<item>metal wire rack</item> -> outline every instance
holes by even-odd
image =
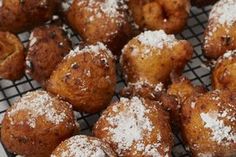
[[[208,88],[210,88],[211,83],[209,78],[210,74],[210,70],[202,66],[204,61],[206,60],[202,54],[202,41],[204,30],[208,20],[208,14],[212,6],[209,6],[204,8],[200,9],[193,7],[189,18],[188,23],[185,29],[182,33],[177,35],[177,38],[181,39],[185,39],[191,42],[194,48],[194,54],[192,59],[185,68],[184,73],[194,84],[198,84],[203,85]],[[32,80],[29,76],[25,75],[21,80],[14,82],[9,81],[0,79],[0,123],[2,120],[5,112],[14,101],[29,91],[35,90],[41,88],[39,84],[34,80]],[[91,134],[91,130],[93,125],[99,117],[99,113],[95,114],[87,114],[75,112],[77,119],[81,126],[81,134]],[[174,139],[175,143],[173,147],[172,156],[175,157],[190,157],[191,155],[187,147],[185,147],[183,143],[179,134],[175,132],[175,137]],[[119,90],[125,85],[121,75],[120,71],[118,71],[118,77],[116,93],[112,100],[119,100]],[[3,146],[0,142],[0,157],[13,157],[14,155],[10,154]],[[25,32],[18,35],[21,40],[24,44],[26,46],[28,42],[30,32]],[[71,38],[74,46],[80,41],[79,37],[70,30],[70,28],[67,28],[69,33],[71,33]]]

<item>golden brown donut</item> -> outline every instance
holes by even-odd
[[[73,135],[74,131],[77,129],[75,123],[73,112],[71,106],[67,103],[60,100],[50,95],[46,91],[37,90],[39,91],[30,92],[25,95],[11,107],[7,111],[5,115],[2,123],[1,134],[1,140],[8,151],[27,157],[49,157],[51,153],[56,147],[60,142]]]
[[[74,0],[68,11],[66,13],[66,17],[69,24],[77,33],[79,33],[86,43],[91,44],[95,44],[98,42],[103,42],[114,54],[119,55],[122,48],[127,42],[129,40],[131,33],[131,26],[128,21],[127,6],[124,0],[95,0],[97,1],[91,0]]]
[[[129,41],[122,51],[122,53],[120,61],[124,77],[127,83],[128,82],[134,83],[140,81],[146,81],[152,84],[157,84],[161,82],[165,84],[169,83],[170,79],[170,74],[173,73],[180,75],[183,69],[187,63],[192,57],[193,49],[190,43],[184,40],[178,40],[172,35],[168,35],[162,30],[158,31],[146,31]]]
[[[74,136],[62,142],[53,152],[51,156],[52,157],[60,157],[64,156],[69,157],[111,157],[116,157],[116,155],[112,149],[111,150],[110,146],[99,139],[94,137],[91,137],[83,135],[76,135],[78,136]]]
[[[37,25],[41,24],[51,19],[52,16],[55,12],[57,4],[58,6],[58,1],[56,0],[3,0],[1,1],[0,10],[0,31],[8,31],[13,33],[17,33],[25,31],[32,28]]]
[[[207,90],[202,86],[197,86],[192,84],[190,80],[189,80],[184,76],[180,76],[182,77],[176,78],[173,81],[172,79],[172,83],[168,88],[167,92],[168,94],[176,97],[180,105],[181,104],[185,101],[185,100],[193,95],[207,92]]]
[[[61,27],[54,25],[45,25],[47,26],[42,26],[35,28],[32,32],[30,36],[27,56],[26,59],[26,73],[28,73],[31,77],[37,81],[43,86],[45,85],[45,80],[46,82],[49,78],[51,74],[56,67],[66,55],[70,52],[71,48],[71,43],[66,34]]]
[[[157,30],[163,29],[165,32],[170,33],[178,33],[182,31],[185,26],[186,25],[190,10],[190,1],[188,0],[136,0],[128,0],[128,4],[134,18],[134,20],[141,29],[148,28],[146,29]]]
[[[221,56],[228,50],[232,50],[236,49],[236,31],[235,33],[236,25],[236,0],[221,0],[215,4],[212,9],[209,16],[209,22],[205,31],[204,40],[204,45],[203,47],[205,56],[209,58],[216,59]]]
[[[153,101],[146,100],[137,97],[133,97],[129,99],[125,98],[121,98],[119,102],[115,102],[104,111],[95,126],[93,130],[95,136],[110,144],[113,149],[119,156],[128,157],[158,156],[167,156],[167,157],[171,155],[172,137],[168,114],[161,109],[159,109]]]
[[[231,90],[236,91],[236,50],[232,50],[234,51],[228,51],[221,57],[217,60],[215,67],[213,70],[212,77],[212,87],[215,89],[226,89],[224,88]]]
[[[236,152],[236,97],[236,93],[225,90],[217,90],[206,93],[207,94],[194,95],[186,100],[183,105],[181,114],[182,126],[182,134],[186,142],[190,148],[194,157],[205,157],[209,156],[216,157],[231,157],[235,156]]]
[[[25,67],[24,64],[25,60],[24,47],[20,40],[14,35],[8,32],[0,32],[0,77],[11,80],[17,80],[23,77]]]
[[[191,0],[191,4],[194,6],[200,7],[204,7],[204,6],[212,4],[218,1],[219,0]]]
[[[79,47],[72,51],[65,58],[57,67],[55,71],[52,74],[47,84],[46,89],[50,92],[61,97],[65,100],[69,102],[73,105],[74,109],[83,112],[94,113],[100,111],[106,107],[110,102],[112,98],[115,91],[116,82],[116,78],[115,61],[110,51],[102,43],[98,43],[95,45],[91,45],[81,49]]]
[[[175,96],[169,95],[166,92],[166,90],[163,84],[162,83],[154,84],[150,84],[149,82],[143,81],[138,81],[140,82],[132,83],[128,83],[127,87],[125,87],[120,91],[120,95],[123,97],[131,98],[135,96],[150,100],[151,101],[156,101],[161,103],[157,103],[158,107],[159,107],[166,111],[170,113],[170,118],[171,122],[174,126],[178,126],[176,125],[179,121],[179,109],[178,107],[180,106],[177,101]]]

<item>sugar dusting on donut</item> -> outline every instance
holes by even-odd
[[[139,45],[135,44],[130,44],[132,45],[127,44],[122,51],[124,53],[126,48],[130,46],[132,49],[132,50],[131,54],[135,56],[141,53],[142,57],[149,56],[153,55],[153,52],[159,54],[164,47],[171,48],[177,44],[178,42],[174,35],[168,35],[162,30],[158,30],[160,31],[146,31],[142,33],[133,39],[139,40],[137,41],[143,46],[142,51],[139,49]],[[152,49],[156,49],[158,51],[153,51]],[[122,55],[121,57],[121,64],[122,62]]]
[[[225,54],[218,59],[216,64],[220,63],[224,60],[231,60],[235,58],[236,58],[236,50],[228,50],[230,51],[226,51],[226,53],[223,53]]]
[[[122,151],[126,150],[130,150],[132,146],[133,147],[137,147],[136,148],[137,151],[144,152],[143,155],[151,155],[149,156],[155,155],[160,156],[160,154],[157,149],[160,145],[159,141],[161,140],[160,134],[157,134],[157,140],[155,144],[151,144],[145,145],[144,141],[146,136],[150,135],[154,128],[154,126],[151,121],[147,116],[147,114],[151,111],[143,104],[142,100],[137,97],[133,97],[130,101],[130,99],[122,98],[120,100],[120,104],[125,105],[121,107],[123,108],[124,106],[124,110],[120,110],[118,104],[112,107],[112,111],[115,112],[115,115],[109,113],[106,119],[109,124],[109,127],[106,127],[102,130],[109,130],[109,131],[111,135],[111,140],[117,143],[117,148],[116,153],[117,151],[118,155],[122,155]],[[132,145],[135,143],[137,144],[134,146]]]
[[[153,84],[149,82],[146,80],[140,80],[142,81],[138,81],[134,83],[130,83],[128,84],[135,87],[135,89],[140,89],[144,87],[145,85],[149,85],[149,86],[153,87],[155,92],[159,92],[163,90],[164,88],[163,82],[162,84],[161,82],[157,84]]]
[[[14,118],[11,117],[13,117],[19,113],[19,112],[26,111],[29,118],[27,121],[27,123],[31,128],[35,128],[36,126],[36,119],[41,116],[45,117],[47,121],[48,121],[54,124],[58,124],[62,122],[65,119],[66,115],[63,111],[59,113],[53,104],[53,103],[55,100],[55,98],[49,95],[47,92],[39,90],[40,91],[29,92],[26,94],[15,104],[10,112],[8,112],[8,116],[11,122],[10,122],[12,125],[15,124]]]
[[[88,53],[94,53],[95,55],[99,55],[101,54],[101,50],[102,51],[106,52],[107,56],[106,57],[114,58],[114,56],[113,56],[111,51],[102,43],[100,42],[95,43],[97,44],[85,46],[82,50],[79,46],[75,48],[76,49],[70,51],[70,53],[64,58],[68,58],[73,57],[79,54]]]
[[[105,152],[102,147],[102,145],[105,145],[102,142],[94,138],[90,139],[86,136],[82,135],[78,136],[76,136],[72,137],[65,141],[66,143],[66,148],[62,154],[60,154],[64,157],[72,156],[77,157],[81,156],[82,157],[106,157],[109,152]],[[53,157],[55,157],[55,155],[50,156]]]
[[[227,34],[228,29],[233,26],[233,25],[236,21],[236,0],[220,0],[219,2],[214,5],[210,13],[209,18],[209,25],[208,27],[212,29],[209,29],[207,34],[205,38],[205,45],[206,49],[209,45],[208,43],[209,41],[209,40],[218,29],[218,27],[222,26],[222,25],[226,26],[225,29]]]
[[[236,19],[236,0],[220,0],[213,8],[209,16],[209,19],[218,20],[216,21],[220,23],[218,24],[224,25],[231,26],[235,23]]]
[[[78,2],[78,6],[80,6],[86,4],[87,4],[86,9],[88,11],[94,13],[94,15],[88,18],[92,21],[93,19],[102,17],[102,14],[104,14],[109,17],[115,19],[116,22],[121,22],[116,20],[118,19],[116,18],[120,17],[124,17],[124,13],[123,15],[120,11],[123,9],[127,9],[128,8],[124,0],[110,0],[96,1],[92,0],[86,1],[83,0]],[[98,8],[94,7],[96,6],[100,6]]]
[[[143,44],[148,46],[158,48],[158,49],[162,49],[165,47],[163,46],[172,47],[177,43],[177,41],[174,35],[168,35],[162,30],[158,30],[160,31],[146,31],[142,33],[138,36],[136,38]]]
[[[220,119],[220,116],[226,116],[225,113],[221,114],[221,115],[217,112],[211,112],[207,113],[202,113],[200,114],[201,118],[204,122],[204,127],[210,129],[211,131],[211,139],[219,144],[230,145],[233,141],[235,144],[236,140],[236,133],[234,132],[232,132],[232,128],[231,127],[226,125],[223,120]],[[234,120],[235,122],[235,119]]]

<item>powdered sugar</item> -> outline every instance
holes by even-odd
[[[123,13],[121,12],[122,8],[123,10],[128,8],[128,7],[124,1],[125,0],[109,0],[99,1],[89,0],[87,3],[87,0],[85,1],[80,1],[78,2],[78,6],[80,6],[84,4],[88,4],[87,5],[86,7],[87,11],[95,13],[92,15],[94,16],[90,16],[89,19],[92,20],[96,18],[101,18],[103,13],[104,15],[113,19],[115,19],[116,22],[122,22],[117,19],[119,17],[125,17]]]
[[[217,60],[217,63],[220,63],[224,60],[231,60],[235,58],[236,60],[236,50],[229,50],[228,52],[227,50],[225,54],[224,52],[224,55]]]
[[[236,50],[231,50],[233,51],[228,51],[223,55],[223,59],[234,59],[232,58],[236,57]]]
[[[200,114],[201,118],[204,121],[205,125],[204,123],[205,128],[209,128],[211,130],[212,140],[217,142],[219,144],[223,144],[228,145],[232,142],[236,143],[236,134],[235,132],[231,132],[233,131],[231,127],[224,124],[224,121],[219,119],[219,114],[216,112],[210,112],[208,113],[202,113]]]
[[[88,53],[94,53],[96,55],[100,55],[102,51],[106,53],[107,55],[107,57],[114,58],[114,55],[113,57],[112,53],[103,43],[99,42],[98,43],[94,45],[90,45],[85,47],[82,49],[79,48],[81,47],[76,47],[75,49],[70,51],[70,53],[64,58],[68,58],[76,56],[77,54]]]
[[[125,98],[121,98],[119,104],[122,104],[122,110],[119,109],[119,105],[118,104],[113,106],[112,110],[118,114],[112,115],[108,115],[106,119],[109,124],[109,127],[106,127],[102,130],[109,130],[109,131],[111,135],[111,140],[117,144],[118,145],[118,149],[116,150],[117,154],[122,156],[122,151],[127,150],[128,150],[132,147],[136,147],[136,150],[139,151],[144,152],[144,155],[153,154],[159,154],[158,150],[156,149],[160,146],[157,139],[157,143],[150,145],[146,145],[143,143],[144,137],[150,135],[154,128],[154,127],[151,121],[147,116],[147,115],[150,111],[143,103],[144,100],[138,98],[138,97],[134,97],[130,99]],[[160,136],[161,135],[157,135],[159,140]],[[136,143],[136,145],[132,144]]]
[[[43,116],[47,119],[46,120],[54,124],[58,124],[62,122],[66,116],[67,115],[63,112],[59,113],[58,112],[52,103],[54,103],[53,102],[55,98],[51,97],[47,92],[39,90],[40,91],[30,92],[28,93],[21,98],[20,101],[15,104],[10,112],[8,112],[8,116],[11,121],[11,124],[13,124],[16,122],[11,118],[20,112],[23,111],[27,111],[27,116],[28,114],[29,118],[27,121],[27,123],[30,127],[35,128],[36,126],[36,121],[37,117],[42,116]]]
[[[140,89],[144,87],[142,86],[148,85],[154,88],[155,92],[162,91],[164,87],[163,83],[160,82],[160,83],[153,85],[155,84],[152,84],[149,82],[145,80],[141,80],[143,81],[138,81],[134,83],[129,83],[129,85],[133,86],[137,89]]]
[[[177,41],[174,35],[168,35],[162,30],[158,30],[160,31],[145,31],[145,32],[140,34],[140,35],[136,37],[141,43],[147,46],[154,47],[159,49],[163,49],[165,47],[163,46],[172,47],[177,43]]]
[[[97,139],[93,138],[89,139],[87,136],[81,135],[76,136],[72,137],[65,141],[66,143],[66,149],[61,155],[60,153],[61,157],[75,156],[73,157],[106,157],[108,153],[108,155],[110,155],[109,152],[105,152],[103,149],[103,143]],[[53,155],[50,157],[54,157],[54,155]]]
[[[211,19],[218,20],[216,21],[220,23],[218,24],[224,25],[231,26],[235,23],[236,19],[236,0],[220,0],[213,8],[210,14],[209,18]]]

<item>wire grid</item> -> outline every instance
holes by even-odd
[[[202,42],[204,30],[208,20],[208,14],[212,6],[209,6],[204,8],[200,9],[193,7],[191,10],[189,19],[187,25],[185,29],[182,33],[177,35],[177,39],[183,39],[187,40],[191,42],[194,48],[194,54],[192,59],[187,65],[184,71],[184,75],[188,77],[194,84],[203,85],[208,88],[210,88],[211,84],[209,76],[210,76],[210,70],[202,66],[204,61],[207,61],[202,54]],[[29,76],[25,75],[21,80],[14,82],[9,81],[0,79],[0,123],[2,120],[5,112],[14,101],[29,91],[35,90],[41,88],[39,84],[34,80],[32,80]],[[95,114],[87,114],[75,112],[77,119],[80,124],[81,128],[81,134],[90,135],[93,125],[99,117],[99,113]],[[178,133],[174,133],[174,143],[172,154],[173,157],[190,157],[191,155],[188,148],[184,146],[180,136]],[[112,100],[114,101],[119,99],[119,92],[121,88],[125,86],[124,80],[121,77],[121,73],[118,69],[117,73],[118,75],[116,93]],[[8,152],[0,142],[0,157],[13,157],[14,155]],[[71,38],[73,42],[73,46],[77,45],[80,40],[79,36],[73,33],[70,28],[67,27],[68,32],[71,34]],[[25,46],[27,45],[30,33],[26,32],[18,35],[21,40]]]

